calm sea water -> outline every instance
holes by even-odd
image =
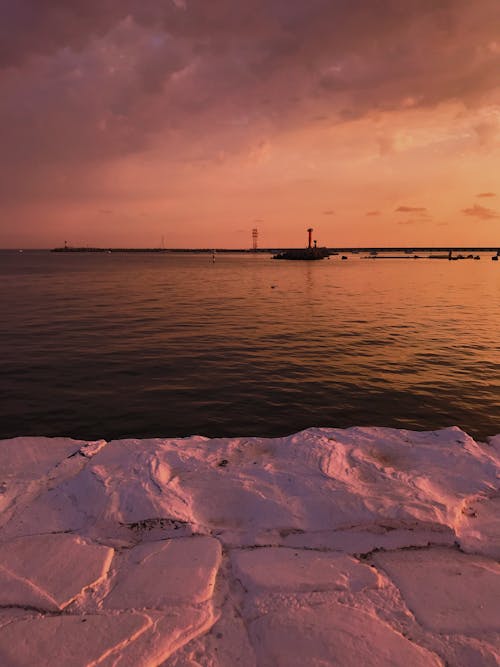
[[[355,254],[343,263],[338,257],[318,262],[276,262],[268,256],[218,255],[214,265],[207,255],[60,254],[0,252],[0,438],[22,435],[63,435],[84,438],[131,436],[278,436],[312,426],[379,425],[427,430],[456,424],[480,439],[500,432],[500,264],[483,255],[481,261],[401,260],[364,260]]]

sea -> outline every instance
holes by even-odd
[[[492,252],[482,255],[480,260],[366,259],[366,252],[311,262],[273,260],[269,254],[210,254],[178,253],[52,253],[48,251],[0,251],[0,439],[21,436],[68,436],[79,439],[206,436],[211,437],[283,436],[310,427],[380,426],[428,431],[456,424],[478,440],[500,433],[500,262],[491,261]]]

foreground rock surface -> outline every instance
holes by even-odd
[[[312,429],[284,438],[212,439],[200,438],[84,442],[67,439],[21,438],[0,442],[0,663],[4,667],[41,665],[202,667],[403,666],[494,667],[500,662],[500,435],[480,444],[455,427],[431,433],[378,428]]]

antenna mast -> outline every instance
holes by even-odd
[[[258,230],[257,228],[253,228],[252,231],[252,235],[253,245],[252,247],[254,252],[256,252],[258,247]]]

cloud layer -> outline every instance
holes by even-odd
[[[190,0],[158,3],[154,0],[19,0],[15,3],[2,0],[0,65],[5,69],[0,82],[4,92],[0,118],[9,155],[17,153],[10,138],[28,130],[30,157],[34,151],[52,160],[76,155],[85,158],[127,153],[151,144],[156,132],[171,132],[170,143],[175,149],[176,131],[197,138],[208,120],[217,125],[211,129],[229,144],[253,130],[302,123],[307,113],[326,113],[333,122],[350,119],[378,110],[435,105],[443,101],[460,99],[472,106],[497,86],[500,52],[496,42],[500,11],[497,0],[482,0],[473,6],[464,0],[409,0],[403,5],[395,0],[370,1],[320,0],[289,2],[282,0],[250,0],[244,4],[226,0]]]
[[[474,204],[472,207],[463,209],[463,213],[468,216],[480,219],[481,220],[487,220],[496,219],[500,218],[500,213],[492,209],[478,205],[479,204]]]
[[[257,0],[238,3],[230,0],[65,0],[0,0],[0,195],[11,203],[104,194],[104,172],[117,164],[122,173],[142,168],[150,158],[162,165],[164,187],[173,197],[184,172],[223,163],[233,156],[247,155],[251,162],[265,165],[275,138],[323,128],[327,132],[369,119],[376,125],[385,114],[424,114],[445,104],[455,105],[454,124],[460,115],[493,108],[463,132],[473,134],[479,150],[487,150],[499,137],[498,91],[500,6],[497,0],[408,0],[404,3],[392,0]],[[414,146],[424,135],[389,132],[380,124],[372,139],[382,160]],[[360,216],[375,215],[381,203],[367,202]],[[424,207],[399,206],[398,212],[425,213]]]
[[[422,207],[404,206],[400,206],[395,209],[397,211],[395,212],[414,213],[426,213],[428,208]]]

